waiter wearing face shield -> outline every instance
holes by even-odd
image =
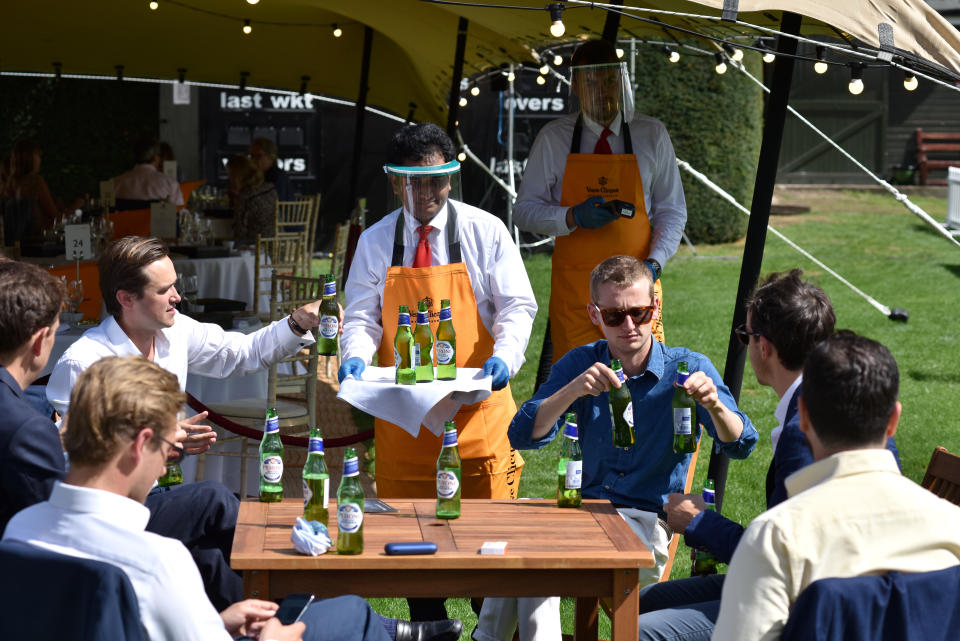
[[[404,304],[414,310],[418,301],[428,300],[432,331],[437,332],[440,300],[450,298],[457,341],[456,366],[478,368],[492,377],[493,394],[481,403],[463,406],[455,417],[462,463],[462,496],[466,498],[516,498],[523,460],[510,446],[506,430],[516,410],[508,382],[522,364],[537,306],[522,260],[504,224],[493,215],[459,201],[459,169],[452,140],[433,123],[404,126],[391,140],[385,170],[400,207],[362,233],[345,288],[346,306],[341,348],[344,361],[337,375],[341,380],[350,375],[359,377],[376,352],[382,365],[394,363],[394,338],[398,306]],[[378,419],[375,426],[377,491],[382,498],[431,498],[435,496],[435,466],[442,439],[421,426],[417,438],[397,426]]]
[[[579,99],[580,111],[551,122],[540,131],[530,151],[514,210],[514,222],[523,230],[556,237],[552,263],[552,284],[549,314],[554,363],[572,348],[603,338],[597,327],[588,322],[583,310],[589,299],[589,276],[593,267],[614,254],[634,255],[644,261],[654,277],[656,297],[664,304],[659,278],[662,267],[677,250],[686,221],[686,205],[673,147],[663,123],[651,117],[633,112],[633,92],[624,64],[619,61],[613,44],[604,40],[590,40],[579,46],[571,59],[571,90]],[[654,337],[663,342],[662,312],[653,329]],[[633,217],[626,217],[632,208],[611,201],[620,201],[632,205]]]

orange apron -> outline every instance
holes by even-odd
[[[570,153],[567,157],[561,191],[561,205],[572,207],[593,196],[603,196],[605,200],[622,200],[635,204],[636,212],[633,219],[620,218],[597,229],[577,228],[567,235],[556,238],[552,261],[551,294],[549,313],[554,363],[575,347],[603,338],[600,328],[590,323],[585,308],[590,302],[589,282],[592,269],[606,258],[620,254],[633,255],[644,261],[648,256],[650,245],[650,224],[645,206],[642,182],[627,123],[622,123],[625,154],[579,154],[582,129],[582,116],[575,125]],[[661,312],[653,328],[654,337],[663,343],[662,314],[662,292],[658,280],[655,286],[655,295],[661,300]]]
[[[482,323],[467,270],[461,259],[456,212],[448,200],[447,238],[450,264],[419,268],[403,267],[403,212],[397,219],[392,264],[387,271],[381,309],[384,331],[378,353],[380,364],[394,363],[394,333],[388,325],[399,305],[404,304],[415,310],[418,301],[426,299],[430,310],[430,324],[435,336],[439,320],[439,303],[441,299],[450,298],[457,338],[456,362],[458,367],[480,368],[492,354],[494,341]],[[454,419],[457,425],[459,449],[462,460],[462,497],[467,498],[516,498],[523,460],[518,452],[510,447],[506,429],[517,411],[509,384],[480,403],[462,406]],[[384,498],[430,498],[436,495],[436,461],[441,449],[442,437],[436,436],[422,425],[416,439],[400,427],[377,418],[375,426],[377,494]]]

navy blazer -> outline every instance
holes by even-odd
[[[23,508],[48,499],[55,480],[62,480],[65,474],[65,462],[58,430],[52,421],[38,412],[30,405],[18,383],[4,367],[0,367],[0,535],[11,517]]]
[[[790,475],[814,461],[808,442],[800,427],[798,400],[802,390],[802,383],[795,391],[788,404],[783,427],[766,478],[767,510],[787,499],[785,481]],[[685,541],[689,546],[709,550],[722,562],[728,564],[745,529],[739,524],[713,511],[707,510],[695,516],[685,530]],[[899,467],[900,463],[896,446],[892,437],[887,441],[887,449],[893,453]]]

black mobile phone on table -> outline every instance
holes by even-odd
[[[315,598],[313,594],[300,593],[287,596],[282,602],[275,615],[283,625],[288,625],[298,621]]]

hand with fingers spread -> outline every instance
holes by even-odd
[[[199,423],[207,418],[208,412],[205,411],[194,415],[179,422],[180,428],[186,432],[186,437],[182,442],[184,454],[199,454],[208,451],[216,441],[217,436],[215,431],[208,425]]]
[[[622,384],[609,366],[601,362],[596,362],[581,374],[542,402],[538,409],[534,423],[533,434],[534,438],[541,438],[547,434],[560,416],[579,398],[589,395],[598,396],[607,392],[613,387],[619,388]]]

